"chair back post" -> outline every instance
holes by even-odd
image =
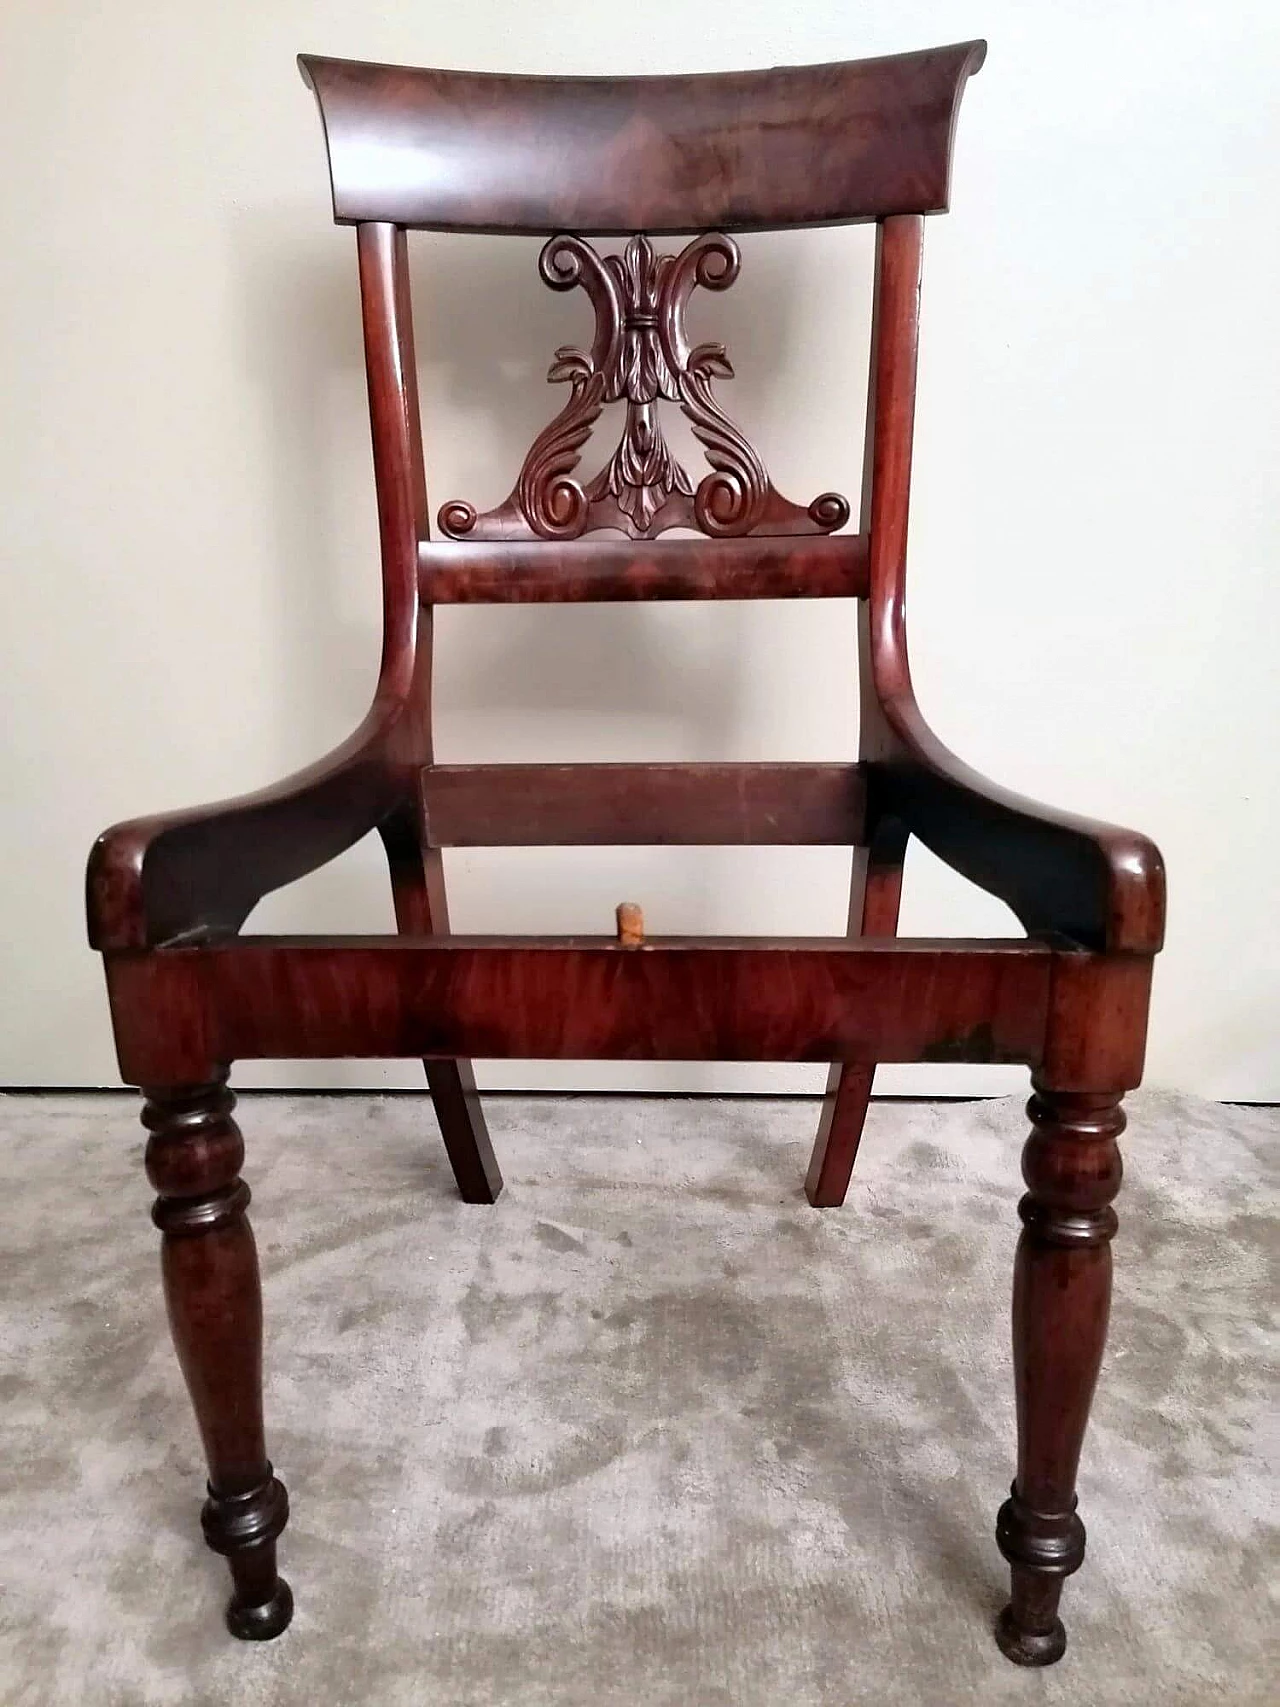
[[[863,470],[861,532],[868,538],[869,589],[859,614],[861,757],[866,760],[889,758],[896,745],[882,710],[886,701],[911,692],[905,625],[905,575],[915,408],[923,234],[923,219],[918,213],[889,216],[877,224],[866,434]]]
[[[427,507],[405,230],[381,220],[357,225],[357,245],[383,585],[384,629],[378,696],[401,703],[415,698],[417,655],[422,652],[429,668],[429,648],[419,645],[418,541],[427,529]]]

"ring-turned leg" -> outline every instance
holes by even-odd
[[[146,1150],[146,1172],[158,1195],[151,1215],[162,1233],[162,1272],[172,1335],[197,1418],[209,1469],[208,1496],[200,1516],[207,1545],[227,1558],[234,1584],[225,1619],[232,1634],[243,1639],[270,1639],[288,1627],[293,1609],[291,1590],[276,1570],[276,1541],[288,1519],[288,1497],[265,1454],[262,1410],[262,1308],[256,1247],[245,1212],[251,1193],[239,1176],[244,1151],[241,1135],[232,1115],[235,1099],[223,1080],[197,1086],[147,1090],[142,1118],[151,1135]]]
[[[1018,1433],[1018,1474],[997,1521],[997,1542],[1011,1568],[1012,1594],[997,1623],[997,1641],[1007,1657],[1022,1665],[1048,1665],[1062,1656],[1067,1638],[1057,1610],[1064,1578],[1079,1568],[1085,1553],[1085,1529],[1076,1511],[1075,1479],[1091,1401],[1105,1343],[1111,1291],[1111,1240],[1118,1224],[1112,1205],[1122,1178],[1117,1138],[1126,1125],[1119,1095],[1053,1091],[1039,1084],[1027,1108],[1033,1125],[1023,1153],[1022,1172],[1029,1189],[1018,1207],[1023,1225],[1016,1256],[1013,1298],[1013,1337]]]

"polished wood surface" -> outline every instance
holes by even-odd
[[[1122,1167],[1116,1140],[1126,1125],[1117,1094],[1057,1092],[1040,1083],[1027,1108],[1033,1129],[1023,1153],[1023,1175],[1029,1189],[1018,1207],[1023,1226],[1015,1261],[1013,1339],[1019,1446],[1017,1476],[997,1521],[997,1541],[1012,1570],[1012,1599],[996,1627],[1002,1651],[1017,1663],[1035,1665],[1055,1661],[1066,1648],[1065,1630],[1057,1614],[1063,1579],[1083,1564],[1086,1532],[1076,1510],[1075,1481],[1092,1396],[1102,1360],[1109,1314],[1112,1270],[1110,1244],[1118,1223],[1112,1204],[1120,1186]]]
[[[136,980],[128,999],[140,1004],[156,968],[163,984],[149,991],[150,1006],[164,1005],[173,1021],[163,1038],[144,1026],[120,1042],[127,1079],[151,1074],[154,1065],[188,1072],[200,1059],[456,1056],[541,1059],[906,1060],[1040,1061],[1043,1048],[1053,949],[1028,941],[808,938],[647,938],[642,953],[627,953],[613,938],[439,937],[426,938],[253,938],[118,960],[116,977]]]
[[[887,346],[898,348],[913,322],[894,323],[893,316],[902,314],[901,295],[885,289],[884,224],[877,227],[866,416],[864,426],[858,538],[868,541],[867,584],[858,613],[859,742],[860,772],[867,779],[869,800],[863,834],[853,856],[847,929],[850,937],[896,935],[908,831],[887,809],[878,761],[882,751],[882,717],[875,693],[870,658],[870,540],[874,513],[880,542],[889,531],[890,516],[905,531],[908,483],[900,480],[890,492],[886,479],[887,453],[894,436],[910,430],[910,421],[889,408],[893,394],[880,371]],[[805,1182],[806,1196],[815,1207],[840,1207],[845,1200],[869,1110],[875,1075],[873,1064],[836,1061],[831,1063]]]
[[[325,129],[335,217],[340,223],[391,222],[410,228],[552,234],[560,230],[629,236],[847,222],[903,211],[938,212],[947,206],[952,135],[963,84],[983,63],[985,43],[965,43],[857,62],[690,76],[593,78],[531,77],[367,64],[302,54],[299,68],[316,95]]]
[[[623,764],[431,766],[421,775],[426,840],[433,846],[696,845],[854,845],[862,841],[866,785],[858,766],[846,764]]]
[[[245,1214],[251,1194],[239,1174],[245,1148],[232,1114],[234,1099],[221,1076],[210,1083],[148,1091],[142,1119],[150,1133],[144,1165],[157,1194],[152,1217],[162,1234],[162,1275],[173,1339],[196,1414],[209,1468],[209,1488],[201,1519],[208,1546],[227,1557],[235,1588],[225,1616],[232,1634],[249,1639],[270,1639],[288,1626],[294,1608],[289,1587],[276,1573],[276,1541],[288,1519],[288,1497],[266,1456],[262,1411],[262,1307],[255,1241]]]
[[[925,723],[914,694],[907,654],[905,611],[906,548],[924,223],[917,216],[886,218],[880,232],[872,387],[874,429],[866,660],[874,699],[863,698],[863,715],[872,725],[864,751],[883,773],[885,805],[933,852],[971,881],[1006,902],[1028,931],[1055,933],[1092,948],[1152,954],[1163,944],[1164,867],[1155,845],[1135,833],[1044,807],[988,782],[952,754]]]
[[[400,786],[387,761],[387,735],[394,713],[377,707],[360,729],[328,758],[278,785],[216,805],[144,818],[117,825],[100,837],[90,855],[87,876],[89,940],[99,950],[152,946],[180,938],[236,931],[262,896],[314,872],[373,830],[397,801]]]
[[[589,553],[572,543],[560,547],[552,543],[421,541],[419,549],[421,595],[427,604],[602,602],[647,600],[774,599],[806,597],[863,598],[869,589],[867,540],[848,534],[829,537],[684,540],[638,545],[611,539],[592,539]]]
[[[288,1502],[267,1458],[261,1411],[261,1298],[226,1067],[242,1057],[420,1057],[461,1195],[488,1204],[502,1188],[469,1057],[816,1060],[832,1064],[806,1191],[819,1206],[844,1200],[878,1061],[1024,1062],[1035,1076],[1013,1304],[1019,1466],[997,1528],[1013,1586],[996,1638],[1013,1661],[1046,1665],[1063,1652],[1059,1592],[1084,1555],[1074,1482],[1105,1336],[1122,1096],[1141,1079],[1153,959],[1162,942],[1165,900],[1161,856],[1142,835],[1038,806],[989,784],[952,755],[921,717],[907,659],[905,581],[925,213],[944,207],[956,105],[981,43],[890,59],[691,78],[533,79],[304,60],[326,127],[337,217],[356,226],[383,585],[384,647],[371,710],[350,740],[313,768],[243,800],[116,825],[92,849],[87,880],[90,941],[103,952],[120,1072],[142,1090],[171,1324],[211,1469],[205,1536],[232,1566],[232,1632],[270,1637],[287,1624],[292,1601],[274,1563]],[[438,765],[432,743],[433,608],[435,604],[770,597],[855,597],[862,723],[856,764]],[[866,218],[878,221],[865,458],[856,533],[834,494],[795,504],[779,495],[711,388],[729,369],[719,346],[688,346],[682,292],[729,282],[738,262],[731,230]],[[591,350],[559,352],[570,402],[536,445],[506,505],[483,517],[458,501],[443,506],[454,540],[430,539],[405,230],[411,226],[544,233],[543,277],[562,288],[583,282],[598,311]],[[627,843],[847,845],[853,865],[847,935],[826,940],[650,936],[640,900],[620,904],[613,933],[564,939],[450,935],[442,847]],[[398,934],[374,938],[253,938],[238,933],[261,896],[314,870],[375,829],[387,853]],[[1010,907],[1028,935],[1010,942],[897,938],[904,858],[911,836]],[[660,436],[657,403],[683,407],[712,464],[697,485]],[[584,439],[611,398],[622,414],[618,446],[600,479],[574,480]],[[670,261],[650,239],[688,231],[695,240]],[[627,236],[619,256],[583,243],[588,232]],[[676,520],[709,537],[652,539]]]
[[[820,1111],[819,1124],[805,1181],[806,1196],[815,1207],[839,1207],[846,1198],[869,1107],[875,1072],[874,1064],[837,1061],[831,1065]],[[894,819],[881,819],[859,839],[863,844],[854,848],[848,930],[850,938],[890,938],[896,936],[907,838],[904,828]]]
[[[503,1179],[488,1130],[470,1059],[422,1058],[437,1121],[462,1199],[470,1203],[494,1203],[503,1188]],[[381,834],[389,864],[397,929],[404,937],[433,939],[450,933],[442,860],[438,847],[429,845],[420,815],[405,812],[381,825]]]
[[[388,859],[397,929],[404,934],[447,935],[449,923],[441,855],[424,837],[420,801],[412,785],[413,768],[430,762],[433,755],[432,708],[433,621],[430,609],[421,607],[417,596],[418,542],[428,531],[428,508],[405,232],[384,224],[360,229],[357,244],[383,577],[387,606],[378,694],[390,696],[398,711],[388,738],[386,767],[395,778],[396,807],[382,816],[378,827]],[[424,1060],[424,1068],[439,1128],[463,1200],[476,1203],[494,1202],[503,1185],[468,1058]]]
[[[722,342],[691,345],[686,327],[686,307],[696,285],[719,293],[733,284],[740,270],[740,250],[723,232],[694,237],[678,254],[657,253],[643,235],[633,238],[622,255],[600,256],[590,244],[571,234],[556,235],[544,247],[538,262],[543,281],[558,291],[582,286],[596,313],[595,335],[589,349],[561,346],[547,375],[549,382],[569,384],[568,399],[527,452],[515,487],[504,503],[480,515],[470,503],[453,500],[439,509],[439,527],[448,537],[481,540],[543,539],[565,541],[601,529],[614,529],[634,539],[650,539],[673,529],[692,529],[710,537],[825,534],[845,525],[850,513],[846,498],[825,491],[804,506],[789,501],[775,487],[759,454],[724,410],[715,391],[716,380],[732,379],[734,370]],[[606,404],[626,403],[620,440],[606,463],[585,486],[572,477]],[[678,404],[712,468],[696,485],[665,439],[659,403]]]

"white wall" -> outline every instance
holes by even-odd
[[[1270,0],[1201,4],[800,0],[647,0],[643,8],[490,0],[449,8],[395,0],[222,0],[216,7],[9,0],[0,20],[0,337],[4,340],[0,509],[5,598],[0,1083],[96,1084],[114,1077],[101,973],[82,942],[81,871],[92,836],[113,819],[257,786],[327,749],[364,711],[376,662],[377,565],[351,233],[331,227],[318,120],[292,65],[295,51],[521,71],[693,70],[851,57],[987,35],[989,63],[965,95],[956,154],[954,214],[929,225],[911,578],[914,663],[923,704],[942,735],[982,770],[1026,792],[1151,832],[1171,870],[1171,934],[1156,980],[1149,1077],[1223,1098],[1279,1096],[1274,790],[1277,533],[1277,25]],[[448,611],[439,622],[441,757],[838,757],[853,750],[852,611],[820,605]],[[850,231],[745,239],[742,280],[701,310],[738,364],[730,404],[755,433],[784,490],[857,489],[869,235]],[[496,501],[553,400],[542,378],[553,345],[584,335],[585,304],[544,291],[525,242],[419,238],[419,331],[432,496]],[[839,930],[845,862],[831,851],[573,850],[454,855],[455,921],[464,929],[609,930],[615,900],[642,900],[653,931]],[[369,844],[255,915],[260,928],[379,929],[391,921],[378,847]],[[814,1087],[812,1069],[489,1068],[488,1082]],[[904,923],[908,932],[1001,932],[1009,915],[922,856],[912,856]],[[408,1065],[243,1069],[241,1083],[420,1083]],[[885,1071],[885,1090],[1005,1089],[1019,1074],[937,1067]]]

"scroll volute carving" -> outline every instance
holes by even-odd
[[[446,537],[482,540],[525,539],[569,540],[596,529],[617,529],[636,539],[650,539],[672,528],[696,529],[709,536],[829,533],[847,522],[850,505],[837,493],[823,493],[805,508],[783,497],[774,487],[758,453],[720,406],[712,382],[734,376],[723,343],[689,344],[685,326],[686,305],[695,286],[718,292],[733,284],[741,265],[738,247],[727,235],[712,233],[694,238],[679,255],[657,255],[645,235],[633,236],[622,255],[601,256],[581,238],[560,234],[544,245],[538,266],[545,283],[562,292],[581,286],[592,302],[597,322],[590,350],[567,346],[558,349],[547,380],[569,385],[569,400],[531,445],[512,494],[497,508],[479,514],[465,501],[446,503],[437,518]],[[657,410],[662,400],[676,404],[689,421],[711,468],[696,486],[666,442]],[[572,477],[605,404],[625,403],[622,437],[607,463],[586,486]]]

